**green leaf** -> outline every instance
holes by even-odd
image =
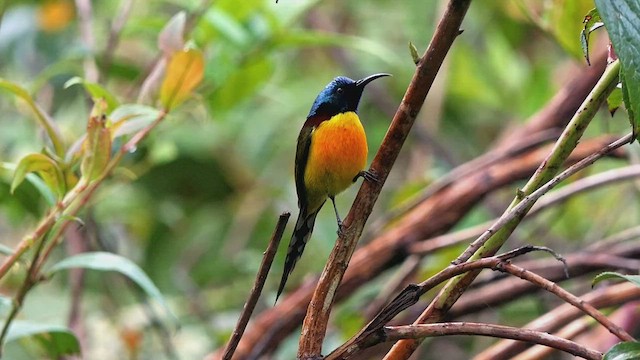
[[[611,40],[616,53],[621,63],[620,77],[623,84],[623,99],[631,122],[635,137],[637,138],[640,125],[640,60],[640,16],[640,2],[636,0],[596,0],[596,5],[609,34]]]
[[[84,144],[83,158],[81,165],[81,170],[82,176],[91,181],[101,176],[109,161],[111,153],[111,135],[110,130],[106,128],[106,117],[105,113],[106,105],[104,101],[98,101],[95,105],[88,122],[86,140]]]
[[[624,275],[619,273],[613,272],[603,272],[595,277],[592,283],[592,286],[604,280],[615,278],[620,278],[628,281],[634,284],[639,287],[640,287],[640,275]]]
[[[58,358],[64,355],[76,354],[80,354],[80,345],[77,338],[68,328],[61,326],[44,324],[18,320],[14,320],[11,324],[8,331],[6,339],[7,342],[28,339],[37,341],[42,344],[51,358]]]
[[[12,93],[26,102],[35,114],[39,124],[44,128],[54,147],[56,154],[61,157],[65,154],[65,150],[59,130],[53,121],[46,112],[44,112],[25,89],[13,82],[0,78],[0,89],[4,89]]]
[[[56,197],[52,191],[42,179],[33,173],[26,174],[26,180],[30,182],[41,194],[49,205],[55,205],[56,201]],[[0,168],[15,172],[17,167],[14,163],[0,162]]]
[[[119,104],[117,100],[114,95],[99,84],[87,81],[80,77],[73,77],[66,82],[63,87],[67,88],[79,84],[83,86],[87,92],[91,95],[92,99],[96,102],[102,99],[107,103],[106,111],[107,114],[111,113]]]
[[[13,193],[17,187],[21,184],[27,175],[27,174],[35,172],[39,174],[42,179],[53,192],[57,194],[58,198],[62,198],[66,192],[66,182],[62,171],[55,160],[41,153],[32,153],[22,158],[16,168],[11,186],[11,192]]]
[[[607,99],[608,110],[612,116],[618,108],[622,105],[623,101],[623,93],[622,88],[620,84],[618,84],[618,85],[612,92]]]
[[[636,342],[623,342],[615,345],[604,355],[603,360],[634,360],[640,358],[640,343]]]
[[[594,8],[585,16],[583,22],[584,26],[580,34],[580,42],[584,56],[588,65],[590,65],[589,54],[589,38],[591,33],[604,25],[599,14],[597,9]]]
[[[77,268],[82,268],[101,271],[113,271],[118,272],[127,277],[138,285],[145,291],[148,296],[156,301],[166,309],[167,313],[173,315],[162,295],[158,289],[141,268],[130,260],[122,256],[106,252],[92,252],[88,253],[84,253],[66,258],[53,266],[49,271],[51,275],[62,270]]]

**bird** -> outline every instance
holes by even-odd
[[[342,222],[335,203],[335,196],[345,190],[361,176],[368,181],[377,182],[377,176],[372,170],[365,171],[368,152],[366,135],[357,113],[359,103],[366,85],[376,79],[391,75],[384,73],[377,73],[358,80],[342,76],[335,77],[317,96],[298,135],[294,171],[299,213],[289,244],[285,260],[284,269],[276,297],[276,301],[282,293],[288,278],[301,256],[313,230],[317,214],[328,199],[332,201],[338,227],[338,236],[342,234]]]

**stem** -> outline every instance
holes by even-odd
[[[235,329],[224,351],[222,359],[227,360],[231,359],[247,325],[255,307],[262,290],[272,263],[276,253],[290,215],[291,214],[287,212],[280,215],[279,220],[273,233],[267,249],[264,254],[255,282],[248,299],[239,318]]]
[[[445,57],[453,42],[459,34],[460,26],[470,4],[471,0],[451,0],[444,15],[435,32],[430,45],[418,63],[414,76],[397,111],[379,150],[370,168],[377,173],[380,181],[374,183],[367,181],[363,182],[352,207],[344,222],[346,234],[338,240],[322,273],[306,314],[299,343],[298,359],[317,358],[320,354],[332,305],[338,288],[365,225],[385,181],[423,104],[427,94]]]
[[[610,64],[596,85],[564,130],[551,152],[522,190],[522,194],[529,195],[553,177],[576,146],[590,122],[606,99],[618,83],[620,66],[619,59]],[[477,276],[479,272],[472,272],[449,281],[429,306],[413,324],[440,322],[444,315],[457,300]],[[533,202],[520,213],[484,241],[479,241],[465,251],[456,261],[462,262],[492,255],[503,245],[534,203]],[[421,340],[402,340],[394,345],[385,359],[407,359],[420,344]],[[516,196],[506,212],[510,211],[522,200],[522,196]]]

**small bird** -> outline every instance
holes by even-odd
[[[315,100],[298,137],[295,161],[295,180],[298,199],[299,215],[288,247],[283,274],[277,293],[276,301],[282,292],[289,276],[302,254],[306,244],[312,233],[316,217],[328,197],[332,201],[338,226],[338,235],[342,230],[342,222],[335,204],[335,196],[346,189],[360,177],[370,181],[377,181],[376,175],[369,171],[363,171],[366,165],[368,150],[365,132],[357,113],[358,105],[365,86],[374,80],[391,74],[379,73],[357,80],[341,76],[334,79],[322,90]]]

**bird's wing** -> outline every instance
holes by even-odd
[[[306,123],[301,130],[297,142],[297,147],[295,161],[295,177],[296,189],[298,197],[298,205],[300,209],[306,208],[308,202],[306,188],[304,181],[306,167],[308,159],[312,136],[315,126],[306,126]]]

